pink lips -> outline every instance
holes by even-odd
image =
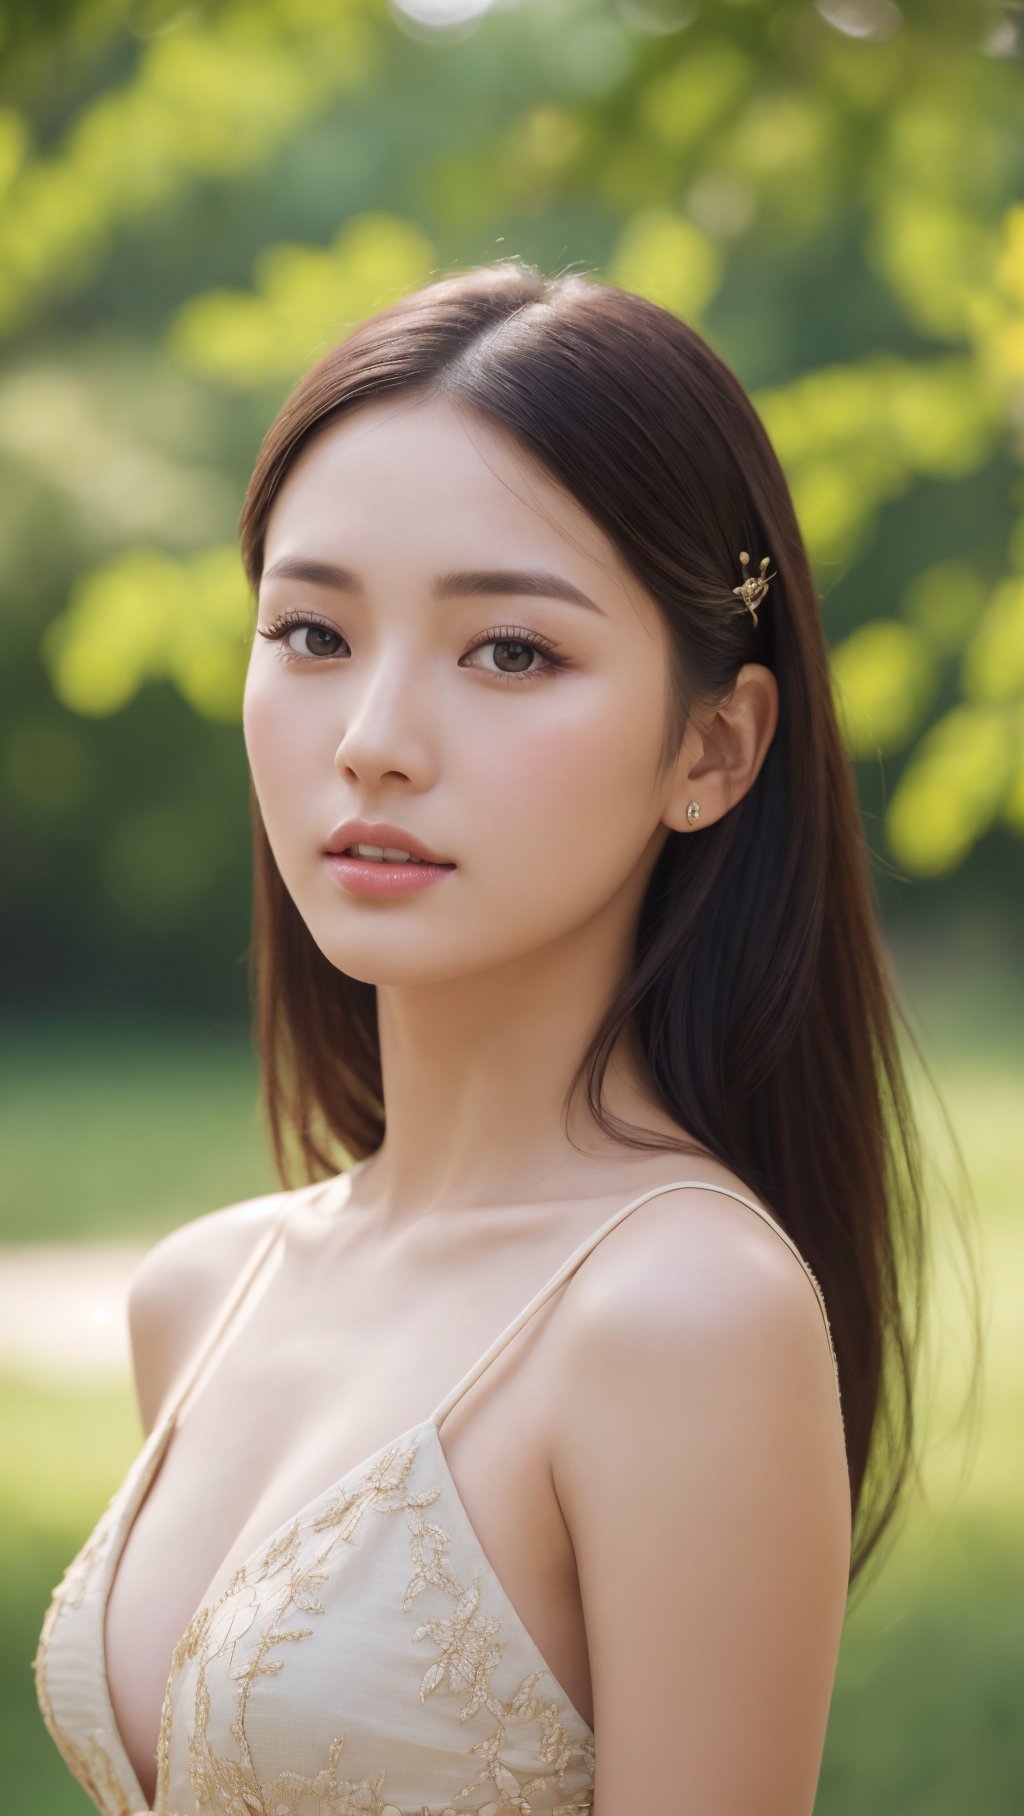
[[[376,897],[408,895],[427,888],[453,873],[455,866],[451,864],[395,862],[381,861],[346,855],[342,852],[328,852],[327,859],[338,881],[351,894]],[[396,841],[393,848],[408,850]],[[359,843],[372,841],[360,839]]]

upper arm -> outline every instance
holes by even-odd
[[[570,1316],[553,1463],[556,1489],[575,1549],[590,1659],[597,1755],[595,1816],[621,1816],[638,1807],[698,1812],[706,1816],[804,1816],[813,1809],[845,1607],[850,1559],[849,1480],[830,1352],[816,1296],[800,1262],[771,1229],[730,1201],[737,1214],[694,1208],[694,1199],[665,1194],[660,1214],[583,1282]]]
[[[144,1432],[148,1435],[185,1366],[189,1363],[238,1272],[280,1205],[280,1194],[273,1193],[201,1214],[163,1236],[143,1254],[130,1277],[127,1296],[127,1316],[136,1399]]]

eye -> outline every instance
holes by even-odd
[[[489,646],[507,652],[503,659],[514,664],[508,668],[482,668],[481,672],[507,683],[531,681],[566,665],[552,642],[536,633],[514,626],[494,627],[477,639],[467,654]],[[279,653],[284,661],[321,663],[338,655],[337,645],[348,642],[330,622],[312,615],[291,611],[281,614],[270,626],[256,626],[258,636],[279,645]],[[295,632],[303,633],[294,644],[291,640]]]
[[[330,641],[345,642],[339,632],[326,620],[296,612],[282,613],[270,626],[257,626],[257,634],[267,640],[281,644],[280,653],[285,660],[316,660],[335,654],[336,650],[326,646]],[[305,650],[291,644],[291,634],[295,629],[314,634],[312,641],[307,635]]]
[[[518,665],[534,655],[542,656],[541,662],[531,661],[528,667],[518,666],[508,669],[484,669],[483,672],[507,682],[530,681],[565,665],[556,653],[556,646],[537,634],[509,626],[490,630],[472,645],[470,653],[477,649],[494,645],[496,650],[512,651],[512,656],[505,658]]]

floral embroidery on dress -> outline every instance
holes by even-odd
[[[538,1792],[567,1789],[564,1774],[573,1762],[585,1767],[591,1785],[553,1805],[550,1816],[579,1816],[593,1807],[594,1742],[574,1739],[563,1725],[558,1701],[536,1694],[545,1670],[530,1671],[506,1702],[494,1694],[491,1679],[505,1652],[500,1620],[480,1612],[480,1571],[467,1586],[456,1579],[445,1554],[453,1535],[424,1514],[443,1492],[437,1485],[411,1493],[406,1481],[421,1446],[416,1441],[391,1445],[326,1507],[304,1519],[298,1515],[255,1561],[239,1568],[217,1601],[198,1611],[175,1650],[160,1726],[156,1807],[161,1810],[167,1791],[175,1680],[186,1660],[196,1662],[193,1728],[186,1738],[189,1773],[198,1816],[398,1816],[404,1815],[385,1795],[386,1770],[356,1781],[338,1776],[347,1735],[333,1736],[324,1766],[313,1776],[287,1770],[268,1780],[259,1776],[246,1729],[246,1707],[255,1682],[284,1671],[288,1658],[270,1656],[277,1648],[296,1644],[315,1634],[314,1626],[295,1624],[295,1614],[317,1616],[325,1611],[316,1586],[329,1580],[328,1558],[338,1545],[347,1543],[368,1513],[403,1513],[409,1528],[413,1571],[401,1600],[405,1612],[429,1585],[443,1591],[455,1603],[448,1618],[423,1621],[411,1634],[412,1641],[431,1640],[440,1650],[420,1681],[420,1702],[446,1688],[460,1700],[459,1721],[485,1708],[494,1730],[467,1750],[482,1759],[481,1771],[437,1808],[422,1807],[422,1816],[466,1816],[466,1799],[483,1788],[492,1794],[475,1816],[528,1816]],[[207,1730],[211,1708],[208,1669],[256,1629],[255,1641],[245,1667],[230,1672],[237,1689],[230,1731],[239,1755],[228,1759],[213,1750]],[[502,1760],[511,1726],[526,1723],[539,1727],[537,1754],[546,1769],[521,1781]],[[303,1535],[329,1535],[312,1559],[303,1555]],[[280,1590],[270,1607],[256,1589],[277,1582]]]
[[[93,1733],[77,1741],[61,1727],[52,1704],[46,1674],[46,1662],[54,1627],[65,1608],[80,1609],[92,1575],[101,1559],[112,1526],[117,1516],[120,1488],[111,1497],[91,1534],[69,1563],[51,1595],[32,1662],[38,1704],[47,1730],[72,1773],[106,1816],[140,1816],[99,1736]]]
[[[503,1619],[488,1613],[488,1583],[499,1608],[508,1609],[456,1491],[458,1545],[474,1562],[458,1575],[448,1554],[454,1535],[428,1517],[443,1488],[409,1493],[408,1475],[423,1447],[417,1433],[438,1441],[436,1418],[467,1390],[525,1321],[523,1314],[509,1324],[433,1415],[301,1511],[255,1558],[238,1569],[219,1598],[198,1610],[175,1649],[160,1714],[154,1811],[145,1806],[113,1718],[91,1590],[97,1565],[106,1572],[120,1514],[152,1480],[196,1369],[154,1433],[154,1448],[141,1454],[142,1481],[131,1470],[53,1594],[34,1659],[39,1704],[56,1745],[104,1816],[534,1816],[540,1798],[548,1816],[590,1816],[594,1805],[595,1745],[592,1731],[542,1661],[503,1699],[494,1685],[499,1665],[530,1641],[513,1608],[506,1642]],[[327,1612],[320,1594],[343,1547],[369,1513],[403,1514],[413,1566],[403,1592],[392,1580],[396,1631],[382,1635],[380,1666],[406,1687],[408,1722],[395,1694],[378,1711],[351,1661],[349,1733],[321,1736],[319,1769],[309,1774],[281,1767],[290,1747],[308,1765],[309,1737],[323,1710],[308,1707],[305,1679],[317,1686],[318,1651],[294,1650],[317,1632],[317,1617]],[[789,1243],[818,1293],[839,1392],[836,1354],[821,1288],[789,1237],[765,1211],[741,1194],[695,1179],[668,1182],[623,1207],[571,1255],[527,1305],[526,1317],[547,1301],[610,1230],[653,1195],[690,1186],[719,1191],[747,1205]],[[287,1217],[282,1214],[198,1356],[198,1371],[238,1307]],[[384,1615],[380,1599],[404,1547],[400,1526],[391,1518],[381,1565],[372,1603],[353,1617]],[[278,1677],[297,1660],[283,1687],[282,1708],[250,1698],[261,1679]],[[449,1600],[413,1624],[401,1629],[397,1612],[410,1614],[428,1587]],[[184,1732],[182,1672],[187,1662],[195,1667],[193,1725]],[[251,1747],[260,1752],[262,1735],[273,1757],[274,1776],[260,1777]],[[421,1767],[427,1782],[407,1793],[402,1809],[393,1799]],[[127,1796],[107,1749],[127,1767],[134,1794]],[[420,1653],[402,1654],[404,1638],[432,1655],[419,1673]],[[224,1719],[235,1753],[209,1732]],[[347,1746],[363,1777],[342,1777]],[[462,1763],[479,1771],[453,1792],[447,1777],[463,1777]],[[433,1698],[440,1718],[432,1730],[421,1712]],[[475,1738],[458,1746],[458,1725],[471,1721]],[[235,1668],[235,1650],[252,1637],[243,1668]],[[373,1732],[360,1732],[363,1714],[374,1716]],[[423,1792],[437,1789],[441,1802],[422,1803]],[[443,1457],[435,1460],[452,1492]]]

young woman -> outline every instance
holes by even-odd
[[[694,330],[649,301],[576,274],[548,278],[514,260],[435,282],[365,322],[305,375],[266,436],[242,512],[240,545],[259,605],[243,708],[256,836],[255,970],[269,1122],[283,1190],[193,1219],[149,1250],[134,1280],[129,1315],[146,1445],[52,1599],[35,1661],[41,1705],[57,1744],[105,1816],[497,1816],[498,1812],[803,1816],[813,1805],[848,1588],[895,1510],[910,1460],[911,1298],[921,1258],[920,1191],[887,971],[850,765],[836,724],[819,602],[782,471],[742,386]]]

